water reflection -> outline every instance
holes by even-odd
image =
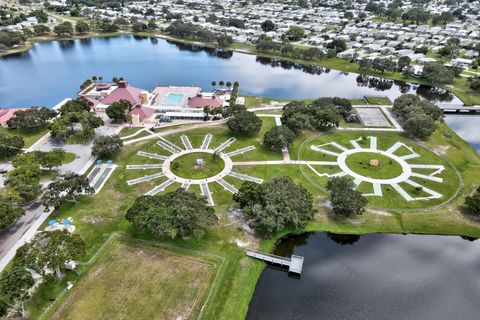
[[[348,234],[341,234],[331,233],[327,232],[326,234],[329,239],[340,245],[352,245],[360,240],[360,235]]]
[[[420,87],[399,82],[370,77],[362,77],[358,78],[358,74],[337,71],[315,66],[277,59],[261,58],[249,55],[207,48],[196,45],[177,43],[156,38],[124,36],[76,40],[72,41],[36,43],[31,51],[21,54],[0,59],[0,107],[22,107],[36,105],[53,106],[66,97],[71,97],[77,92],[79,84],[94,75],[101,75],[106,79],[121,75],[133,85],[150,90],[156,84],[179,86],[198,86],[210,91],[212,81],[238,81],[241,86],[241,94],[294,99],[317,98],[321,96],[341,96],[347,98],[361,98],[366,95],[384,95],[393,100],[402,93],[413,93]],[[450,95],[420,88],[419,93],[429,98],[450,99]],[[24,93],[28,83],[28,94]],[[454,99],[453,103],[460,101]]]
[[[361,241],[356,237],[343,237],[319,232],[290,237],[278,245],[276,253],[283,252],[285,256],[294,253],[305,257],[302,277],[297,280],[289,279],[285,273],[266,268],[259,279],[248,312],[247,319],[293,319],[302,320],[306,319],[347,320],[395,319],[408,320],[415,319],[430,320],[476,319],[480,311],[479,301],[480,297],[480,241],[469,242],[459,237],[412,235],[365,234],[361,236]]]
[[[463,139],[469,143],[476,151],[480,153],[480,130],[478,130],[480,121],[480,115],[456,114],[446,114],[445,117],[445,121],[451,129]]]

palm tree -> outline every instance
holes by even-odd
[[[117,77],[113,77],[112,80],[113,83],[117,83],[118,82],[118,78]]]
[[[233,87],[236,88],[240,87],[239,86],[239,82],[237,81],[236,81],[233,83]]]
[[[219,82],[219,84],[223,89],[223,87],[225,84],[223,80]]]
[[[217,84],[216,81],[212,81],[211,84],[213,88],[214,91]]]
[[[93,75],[95,76],[92,76],[91,80],[92,78],[92,81],[96,82],[97,80],[97,76]]]
[[[99,76],[98,79],[100,82],[103,81],[103,76]]]
[[[231,82],[226,82],[226,85],[228,89],[230,89],[232,85]]]

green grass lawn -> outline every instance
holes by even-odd
[[[388,179],[396,177],[400,175],[403,171],[401,165],[396,161],[386,156],[374,153],[366,152],[352,154],[346,158],[346,163],[349,168],[353,171],[363,176],[372,178],[377,179]],[[370,164],[370,160],[375,160],[379,162],[378,165],[374,165]]]
[[[76,159],[76,155],[74,153],[66,152],[65,151],[65,155],[62,161],[62,164],[66,164],[70,163]]]
[[[211,262],[194,255],[188,255],[181,251],[155,247],[139,243],[128,243],[117,241],[104,252],[90,272],[75,286],[69,298],[65,300],[52,315],[51,319],[154,319],[158,318],[167,319],[196,319],[205,300],[217,267]]]
[[[32,130],[7,129],[1,126],[0,127],[0,133],[8,133],[8,134],[21,136],[24,139],[25,143],[25,148],[27,148],[34,144],[37,141],[47,133],[48,133],[48,129]]]
[[[182,178],[191,179],[203,179],[214,176],[221,172],[225,166],[224,161],[220,158],[212,154],[199,152],[187,154],[175,159],[170,166],[171,169],[174,174]],[[197,166],[197,160],[201,159],[205,163],[201,166]]]
[[[377,105],[389,105],[393,103],[386,97],[372,97],[366,96],[365,98],[368,103],[368,104]]]
[[[144,128],[145,127],[123,127],[119,134],[120,137],[125,137],[133,134]]]
[[[367,104],[365,100],[366,99],[350,99],[350,100],[353,106],[354,105],[365,105]]]

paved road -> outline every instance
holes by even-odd
[[[0,232],[0,271],[2,271],[14,256],[17,249],[33,237],[36,231],[48,217],[52,211],[45,212],[44,208],[38,200],[27,207],[25,216],[21,217],[14,226],[7,230]],[[36,144],[29,151],[39,150],[42,151],[49,151],[56,148],[61,148],[68,152],[74,153],[77,157],[74,161],[59,168],[60,172],[64,173],[69,171],[81,174],[85,173],[94,161],[96,159],[91,156],[91,150],[92,142],[86,144],[74,145],[68,145],[57,139],[46,139],[43,142]],[[97,135],[111,135],[119,131],[121,127],[112,124],[106,120],[106,125],[95,130]]]

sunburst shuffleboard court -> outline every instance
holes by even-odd
[[[219,185],[225,190],[233,194],[239,190],[225,179],[226,176],[245,181],[252,181],[258,183],[263,183],[262,179],[251,176],[247,174],[241,174],[234,171],[232,157],[254,150],[256,146],[252,145],[236,149],[226,152],[225,150],[236,142],[236,138],[232,137],[222,142],[216,146],[211,146],[212,134],[207,134],[203,137],[201,145],[197,146],[192,143],[187,135],[181,135],[182,146],[177,145],[167,139],[163,138],[157,141],[156,145],[169,154],[165,155],[157,153],[142,151],[137,152],[138,156],[156,160],[157,163],[127,165],[126,170],[147,170],[156,169],[160,171],[133,179],[127,181],[127,185],[131,186],[150,181],[166,177],[166,179],[144,194],[147,195],[154,195],[165,190],[174,183],[180,184],[183,188],[187,190],[193,185],[197,185],[209,205],[213,206],[215,203],[210,188],[210,184],[215,183]]]
[[[356,188],[369,198],[369,202],[374,205],[390,208],[414,208],[427,207],[448,201],[455,193],[459,184],[458,178],[452,166],[435,153],[422,147],[414,142],[403,138],[397,134],[334,133],[315,137],[304,142],[299,152],[299,158],[307,160],[318,160],[331,161],[328,165],[318,164],[314,165],[308,164],[306,169],[302,171],[308,175],[309,181],[323,188],[328,178],[336,176],[345,176],[351,178]]]
[[[441,157],[440,150],[437,154],[404,137],[400,133],[360,132],[339,132],[312,136],[302,141],[296,141],[289,152],[275,153],[264,149],[261,144],[262,131],[257,137],[232,137],[224,127],[188,131],[181,134],[163,137],[137,149],[126,167],[127,178],[125,183],[146,195],[153,195],[180,187],[202,195],[210,205],[232,203],[231,195],[237,193],[240,186],[246,181],[261,183],[280,175],[287,175],[313,192],[319,195],[326,195],[325,184],[330,177],[343,176],[352,179],[355,188],[369,198],[369,203],[376,207],[391,209],[411,209],[431,207],[448,201],[458,191],[459,179],[453,167]],[[276,125],[275,118],[266,119],[264,131]]]

